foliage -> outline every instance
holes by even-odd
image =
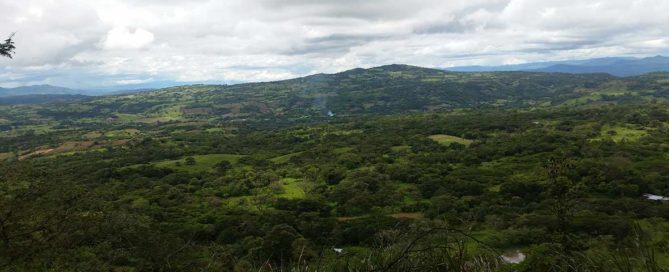
[[[4,43],[0,43],[0,56],[11,58],[13,57],[15,47],[13,39],[14,34],[13,33],[10,37],[6,39]]]
[[[553,75],[524,73],[460,74],[403,66],[389,66],[279,82],[222,86],[194,86],[52,104],[0,107],[0,170],[0,271],[79,271],[102,270],[127,271],[608,271],[660,271],[669,265],[668,203],[644,199],[643,193],[669,196],[669,115],[663,73],[619,80],[603,75]],[[607,92],[612,86],[654,98],[641,101],[610,98],[607,103],[562,104],[587,92]],[[528,255],[524,263],[512,264],[499,260],[501,252],[518,250]],[[335,117],[321,116],[322,104],[337,113]],[[623,133],[625,138],[603,137],[612,129]]]

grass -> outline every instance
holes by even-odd
[[[598,101],[602,100],[602,95],[597,93],[592,93],[594,94],[590,94],[573,99],[568,100],[563,103],[562,105],[567,106],[573,106],[584,105],[589,103]]]
[[[293,157],[298,155],[302,153],[303,152],[295,152],[297,153],[292,153],[276,157],[270,159],[270,161],[277,164],[281,164],[289,162],[289,160]]]
[[[9,158],[13,157],[13,154],[10,152],[6,153],[0,153],[0,161],[3,160],[9,159]]]
[[[167,107],[160,112],[160,114],[164,117],[172,119],[178,119],[182,117],[182,113],[181,111],[182,107],[180,105],[176,105],[176,106]]]
[[[360,129],[356,129],[354,130],[343,130],[331,132],[329,134],[340,136],[348,136],[354,134],[360,134],[364,132],[364,131]]]
[[[224,128],[220,128],[216,127],[218,128],[209,128],[205,130],[206,132],[210,133],[225,132],[225,129]]]
[[[401,213],[391,213],[383,215],[384,216],[391,217],[397,219],[421,220],[425,218],[424,214],[419,212],[412,213],[408,213],[405,212]],[[374,215],[362,215],[360,216],[352,216],[336,217],[337,220],[341,222],[349,221],[368,218]]]
[[[17,128],[7,131],[1,132],[7,136],[13,137],[20,136],[24,133],[28,131],[33,131],[33,133],[38,134],[44,134],[53,131],[55,131],[50,124],[42,124],[38,125],[28,125]]]
[[[628,141],[638,141],[642,137],[648,135],[647,131],[642,129],[638,129],[627,126],[617,125],[616,126],[604,125],[601,130],[600,136],[593,140],[607,140],[609,139],[615,142]]]
[[[422,213],[408,213],[404,212],[406,213],[398,213],[390,214],[387,216],[397,219],[407,219],[420,220],[424,219],[424,214]]]
[[[459,143],[468,146],[474,141],[454,136],[442,134],[439,134],[435,135],[427,136],[431,139],[443,145],[449,145],[453,143]]]
[[[306,197],[306,195],[304,191],[301,187],[301,183],[298,179],[290,178],[285,178],[280,181],[284,190],[284,192],[278,196],[281,197],[291,199],[302,199]]]
[[[493,192],[500,192],[501,188],[501,185],[495,185],[490,187],[489,186],[488,191]]]
[[[141,132],[137,129],[125,129],[121,130],[117,130],[111,131],[105,133],[105,136],[109,138],[126,138],[135,136]]]
[[[332,153],[337,154],[342,154],[347,153],[354,150],[352,147],[342,147],[340,148],[336,148],[332,150]]]
[[[141,118],[141,115],[135,114],[116,113],[115,115],[118,117],[118,121],[123,122],[131,122]]]
[[[222,202],[224,206],[229,207],[250,207],[251,205],[252,200],[252,196],[239,196],[235,197],[230,197],[222,199]]]
[[[210,154],[206,155],[201,155],[189,156],[195,159],[195,165],[187,165],[185,161],[186,157],[178,160],[173,160],[161,161],[153,164],[158,167],[163,167],[173,169],[177,171],[192,172],[211,172],[215,171],[214,166],[218,163],[225,160],[233,164],[237,162],[241,158],[245,155],[223,154]]]
[[[92,131],[87,133],[82,136],[85,139],[97,139],[102,137],[104,135],[101,132],[97,131]]]
[[[416,185],[414,184],[404,183],[401,183],[397,184],[397,192],[401,194],[403,197],[403,204],[406,205],[412,205],[418,203],[421,199],[420,191]]]
[[[666,233],[669,232],[669,223],[663,220],[653,219],[645,219],[637,221],[642,228],[647,233],[650,244],[658,245],[662,243],[666,237]],[[669,253],[659,251],[661,252],[656,252],[656,257],[659,264],[663,267],[669,267]]]
[[[62,144],[54,149],[54,153],[60,153],[74,151],[82,151],[87,150],[92,147],[96,145],[95,142],[91,141],[67,141]]]
[[[143,118],[135,120],[136,123],[151,124],[180,120],[181,119],[176,118],[166,117],[146,117],[148,118]]]
[[[391,147],[391,150],[394,152],[406,152],[411,151],[411,146],[407,145],[401,145],[399,146],[395,146]]]

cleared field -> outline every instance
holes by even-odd
[[[397,219],[404,219],[419,220],[424,218],[424,214],[422,213],[393,213],[391,214],[387,214],[383,216],[386,216],[391,217]],[[338,217],[336,218],[337,220],[342,222],[356,220],[370,217],[370,215],[362,215],[364,216],[344,217]]]
[[[81,151],[86,150],[96,145],[96,143],[92,141],[67,141],[59,146],[52,151],[55,153],[60,153],[74,151]]]
[[[99,142],[95,141],[67,141],[56,147],[37,150],[30,153],[25,154],[19,157],[19,161],[37,155],[51,155],[55,154],[66,155],[71,155],[77,152],[91,151],[100,150],[106,146],[118,146],[127,144],[130,141],[126,139],[120,139],[122,140],[106,141]]]
[[[395,146],[391,147],[391,150],[394,152],[407,152],[411,150],[411,146],[407,145],[402,145],[400,146]]]
[[[285,178],[280,181],[284,190],[284,192],[278,196],[281,197],[291,199],[301,199],[306,197],[305,191],[301,188],[300,184],[301,184],[299,180],[298,179],[290,178]]]
[[[6,153],[0,153],[0,161],[3,160],[5,160],[10,158],[14,155],[10,152]]]
[[[223,128],[209,128],[204,131],[211,133],[221,132],[223,132],[227,131]]]
[[[98,131],[92,131],[87,133],[82,136],[85,139],[97,139],[102,137],[103,135],[104,134]]]
[[[124,130],[119,130],[109,131],[104,134],[106,137],[113,138],[127,138],[135,136],[141,133],[138,129],[122,129]]]
[[[410,219],[419,220],[424,218],[424,215],[421,213],[397,213],[393,214],[389,214],[388,216],[389,216],[396,219]]]
[[[141,118],[133,121],[137,123],[150,124],[155,124],[172,121],[176,121],[181,120],[181,118],[177,118],[171,117],[162,116],[160,117],[153,117]]]
[[[606,125],[602,127],[600,136],[593,140],[605,140],[609,139],[615,142],[628,141],[638,141],[640,138],[648,135],[648,132],[646,130],[634,128],[626,126],[619,125],[613,126]]]
[[[49,149],[45,149],[39,150],[23,155],[19,156],[19,160],[23,160],[29,158],[33,156],[39,155],[43,155],[50,154],[50,153],[55,150],[52,148]]]
[[[158,167],[163,167],[173,169],[178,171],[193,172],[211,172],[215,171],[214,166],[218,163],[222,161],[227,161],[234,164],[241,158],[245,155],[225,154],[209,154],[207,155],[200,155],[190,156],[195,160],[195,164],[189,165],[185,162],[187,157],[177,160],[170,160],[157,162],[153,164]]]
[[[445,145],[449,145],[453,143],[457,143],[462,144],[467,146],[471,144],[473,141],[459,137],[448,135],[442,134],[438,134],[436,135],[432,135],[427,137],[441,144]]]
[[[303,152],[295,152],[297,153],[292,153],[276,157],[270,159],[271,162],[279,164],[286,163],[293,157],[302,153]]]

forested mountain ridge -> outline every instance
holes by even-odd
[[[55,123],[66,121],[77,123],[103,123],[109,120],[144,123],[196,120],[214,121],[218,122],[272,120],[292,121],[328,118],[332,116],[353,116],[373,114],[391,114],[449,110],[467,108],[489,107],[506,108],[517,107],[629,103],[666,99],[669,88],[669,74],[658,73],[639,77],[621,79],[603,74],[578,75],[554,73],[503,72],[489,73],[455,73],[404,65],[391,65],[368,69],[356,69],[332,75],[320,74],[284,81],[230,85],[197,85],[176,87],[146,92],[93,98],[84,102],[52,104],[45,106],[19,107],[1,111],[0,118],[14,120],[29,113]]]
[[[335,74],[320,74],[283,81],[226,85],[201,85],[183,86],[136,93],[87,98],[82,100],[26,105],[0,105],[0,133],[10,136],[17,136],[29,133],[50,135],[46,144],[56,145],[68,140],[79,140],[90,130],[141,129],[146,126],[196,123],[213,125],[230,124],[241,127],[256,126],[267,128],[326,121],[363,116],[448,111],[484,108],[509,109],[526,109],[552,107],[597,107],[603,105],[651,103],[666,101],[669,96],[669,73],[656,73],[622,79],[603,74],[580,75],[553,73],[504,72],[484,73],[456,73],[405,65],[389,65],[367,69],[355,69]],[[14,149],[19,153],[36,150],[45,145],[20,137],[0,137],[3,144],[0,153]],[[19,142],[19,147],[11,147]]]

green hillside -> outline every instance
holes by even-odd
[[[52,134],[57,137],[59,131],[75,129],[88,130],[92,128],[115,129],[140,128],[145,126],[171,124],[176,126],[211,125],[210,129],[218,129],[225,123],[245,126],[259,124],[265,128],[285,126],[297,123],[312,123],[359,116],[454,111],[465,109],[496,108],[500,109],[519,108],[528,109],[546,107],[596,107],[604,105],[651,103],[665,101],[669,95],[669,74],[659,73],[630,78],[617,78],[601,74],[582,75],[516,72],[482,73],[456,73],[403,65],[391,65],[368,69],[357,69],[331,75],[321,74],[286,81],[229,85],[196,85],[170,88],[154,91],[102,97],[81,101],[12,106],[0,106],[0,136],[15,136],[30,132],[38,134]],[[6,143],[0,152],[8,151]]]
[[[492,73],[454,73],[408,66],[393,65],[275,82],[217,86],[185,86],[147,92],[47,104],[0,106],[0,271],[138,271],[553,271],[569,271],[577,265],[581,271],[662,271],[669,266],[669,202],[647,199],[646,194],[669,197],[669,74],[652,74],[626,79],[597,74],[579,75],[510,72]],[[502,260],[501,255],[527,255],[519,265]]]

